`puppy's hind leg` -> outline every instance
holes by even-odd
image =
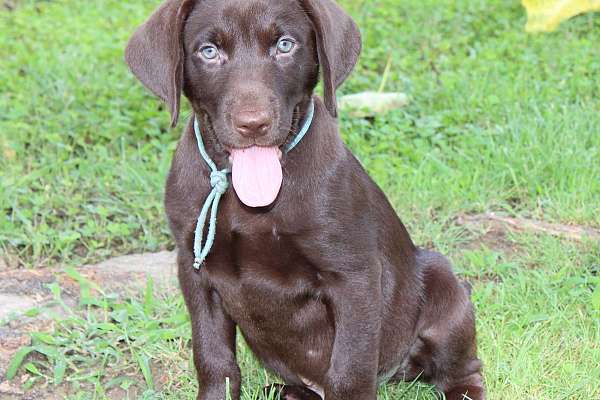
[[[460,282],[455,276],[447,259],[438,253],[421,250],[418,257],[418,261],[422,270],[425,289],[425,302],[419,323],[417,340],[411,350],[408,375],[421,374],[422,379],[434,384],[444,392],[447,400],[485,400],[485,390],[481,372],[482,364],[477,357],[474,310],[470,300],[468,287]]]

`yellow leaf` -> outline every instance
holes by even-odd
[[[542,31],[547,32],[554,30],[561,22],[574,16],[582,13],[594,11],[600,11],[600,0],[521,0],[527,11],[528,19],[526,27],[526,32],[538,32]]]

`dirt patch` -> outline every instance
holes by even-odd
[[[0,270],[0,399],[65,399],[66,387],[38,388],[25,392],[21,389],[22,383],[19,376],[11,381],[6,381],[6,370],[15,353],[22,347],[30,344],[30,333],[49,331],[53,328],[52,321],[43,315],[29,317],[24,314],[33,308],[50,307],[53,297],[47,285],[55,282],[60,284],[62,291],[62,300],[73,306],[78,303],[79,285],[64,270],[47,268],[35,270],[3,266]],[[124,294],[131,291],[138,293],[146,284],[148,278],[152,278],[159,290],[176,291],[176,272],[174,252],[161,252],[158,253],[137,254],[113,258],[98,264],[84,266],[77,269],[80,274],[106,291]],[[124,398],[124,394],[115,389],[113,398]],[[55,312],[60,312],[60,308],[52,308]]]
[[[521,232],[542,233],[567,239],[580,241],[588,239],[596,240],[600,240],[600,230],[595,228],[554,223],[531,219],[507,217],[493,212],[473,215],[462,215],[457,218],[457,223],[471,229],[483,230],[487,233],[492,232],[497,232],[497,233],[510,231]]]
[[[465,251],[477,250],[485,248],[500,252],[508,256],[512,256],[517,254],[521,251],[521,246],[513,241],[509,236],[510,231],[504,226],[500,224],[489,224],[477,219],[473,219],[467,215],[459,215],[455,220],[456,224],[465,229],[463,240],[459,248]]]
[[[499,227],[492,227],[481,230],[482,229],[476,231],[471,230],[471,238],[462,248],[466,250],[475,250],[484,247],[501,252],[509,256],[518,253],[520,249],[520,246],[509,238],[506,230],[499,229]]]

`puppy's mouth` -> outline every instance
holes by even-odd
[[[252,145],[244,147],[228,147],[224,146],[225,150],[228,155],[228,160],[232,165],[233,161],[234,155],[243,152],[251,150],[262,149],[271,149],[277,153],[277,158],[281,161],[283,157],[283,150],[282,152],[283,145],[279,146],[280,145],[267,146],[269,145]]]
[[[244,148],[229,148],[232,177],[233,187],[240,200],[246,205],[252,207],[263,207],[271,205],[276,199],[280,191],[283,182],[282,161],[283,153],[282,148],[294,138],[299,122],[298,113],[295,109],[288,134],[283,143],[276,145],[267,146],[255,145]]]
[[[282,149],[294,138],[299,122],[298,113],[294,111],[288,134],[282,143],[267,145],[255,143],[244,147],[230,146],[225,143],[220,142],[211,124],[211,133],[215,141],[227,155],[231,168],[233,187],[240,201],[250,207],[266,207],[275,202],[281,189],[283,181],[282,159],[284,154]]]

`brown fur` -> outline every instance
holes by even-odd
[[[324,81],[325,102],[315,97],[316,113],[309,133],[299,146],[282,159],[284,179],[280,195],[270,207],[257,209],[244,206],[231,188],[221,199],[215,244],[200,272],[193,270],[193,235],[198,212],[210,190],[208,167],[199,155],[191,121],[182,134],[168,178],[165,202],[170,225],[177,244],[180,285],[191,316],[194,357],[200,385],[198,399],[211,400],[224,398],[226,377],[230,380],[233,399],[240,399],[240,373],[235,354],[236,326],[240,329],[251,349],[266,367],[278,373],[287,385],[279,388],[283,399],[309,400],[320,397],[307,388],[321,387],[327,400],[374,400],[380,381],[421,378],[434,384],[452,400],[463,398],[463,393],[476,400],[485,399],[480,363],[476,356],[474,313],[467,290],[457,279],[445,257],[416,247],[386,198],[343,143],[336,123],[335,91],[352,70],[360,52],[360,36],[354,21],[331,0],[169,0],[132,36],[125,57],[136,77],[169,105],[173,125],[177,122],[180,95],[183,91],[203,125],[203,134],[209,153],[221,168],[228,165],[228,149],[235,147],[284,145],[302,122],[320,71]],[[298,43],[291,55],[282,56],[272,50],[279,36],[291,35]],[[209,63],[197,54],[200,46],[208,41],[219,47],[219,59]],[[253,113],[260,114],[260,121],[249,120]]]

